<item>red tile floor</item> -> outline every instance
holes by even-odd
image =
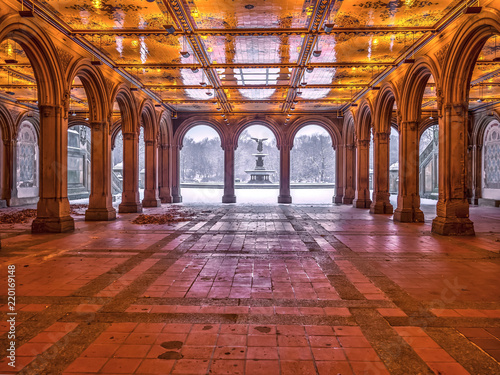
[[[30,235],[29,224],[0,225],[2,241],[0,290],[3,297],[0,307],[1,353],[7,353],[10,310],[6,304],[8,264],[16,264],[16,368],[10,367],[5,356],[0,360],[0,374],[295,374],[432,374],[449,375],[472,374],[500,374],[500,294],[498,286],[500,271],[500,209],[473,207],[470,212],[478,234],[474,237],[444,237],[431,234],[432,207],[427,209],[425,224],[395,224],[390,215],[376,215],[346,206],[257,206],[239,205],[215,206],[187,205],[196,214],[193,220],[169,225],[133,225],[134,214],[120,215],[115,222],[88,223],[76,216],[76,232],[69,234]],[[153,214],[169,208],[144,209]]]

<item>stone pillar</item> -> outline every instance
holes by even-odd
[[[91,193],[89,199],[89,207],[85,214],[85,221],[107,221],[116,219],[116,211],[112,205],[112,197],[111,180],[112,176],[111,161],[112,154],[111,149],[111,145],[110,126],[108,121],[101,122],[91,122]]]
[[[222,198],[222,203],[236,203],[235,188],[235,173],[234,169],[235,159],[235,150],[233,144],[226,144],[224,148],[224,194]]]
[[[402,121],[400,124],[399,149],[399,179],[397,205],[393,219],[400,222],[424,222],[424,215],[420,208],[419,183],[419,148],[418,125],[418,121]]]
[[[282,144],[280,150],[280,193],[278,197],[278,203],[292,203],[292,198],[290,192],[290,157],[291,145]]]
[[[343,171],[344,191],[342,201],[343,204],[352,204],[354,198],[355,188],[355,176],[354,172],[355,164],[355,147],[352,145],[344,145],[344,160]]]
[[[432,232],[444,235],[475,235],[473,223],[469,218],[469,203],[467,197],[467,171],[466,164],[468,142],[467,119],[468,108],[466,103],[448,103],[443,106],[444,116],[440,118],[439,129],[439,199],[437,205],[437,215],[432,224]]]
[[[344,176],[343,172],[344,168],[344,145],[338,145],[335,150],[335,193],[332,202],[335,203],[342,203],[343,199],[344,189],[344,184],[343,180]]]
[[[471,153],[471,164],[472,180],[471,178],[472,192],[471,202],[473,205],[477,205],[480,198],[482,198],[482,181],[481,177],[482,173],[482,145],[473,145]]]
[[[171,184],[171,168],[170,164],[172,159],[170,155],[171,153],[171,147],[168,145],[161,145],[159,149],[160,156],[159,159],[160,170],[159,174],[160,180],[159,187],[159,196],[162,203],[172,203]]]
[[[32,233],[51,232],[66,232],[74,230],[74,220],[70,215],[70,207],[67,195],[67,147],[68,135],[67,112],[63,105],[43,105],[39,107],[40,113],[40,177],[39,199],[37,207],[37,216],[32,223]]]
[[[16,140],[3,140],[2,155],[1,173],[2,183],[1,200],[6,204],[10,202],[11,198],[17,196],[17,188],[15,183],[16,165],[16,148],[17,143]]]
[[[374,156],[373,199],[372,203],[370,207],[370,212],[376,214],[393,214],[393,207],[390,202],[389,183],[390,151],[389,143],[390,137],[390,133],[386,133],[376,132],[374,135]]]
[[[158,143],[156,139],[152,140],[145,140],[145,185],[144,198],[142,202],[143,207],[161,207],[161,202],[159,198],[158,183]]]
[[[173,203],[178,203],[182,202],[182,198],[180,188],[180,146],[176,145],[172,147],[172,186],[172,193]]]
[[[355,197],[353,201],[353,206],[356,208],[369,208],[371,203],[370,197],[369,184],[369,148],[370,140],[357,140],[356,155],[356,184]]]
[[[119,207],[119,213],[137,213],[142,212],[142,206],[140,202],[139,189],[139,132],[132,132],[130,133],[122,133],[123,137],[123,184],[122,201]]]

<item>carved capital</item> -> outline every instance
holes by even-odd
[[[126,140],[133,140],[137,139],[137,133],[133,132],[128,133],[124,133],[122,132],[123,139]]]
[[[370,141],[368,140],[357,140],[357,143],[358,147],[363,148],[368,148],[370,143]]]
[[[382,132],[375,132],[374,136],[375,140],[377,140],[380,142],[388,142],[388,141],[390,137],[390,133]]]
[[[150,146],[148,147],[154,146],[155,142],[155,140],[146,140],[144,141],[145,145],[146,146]]]

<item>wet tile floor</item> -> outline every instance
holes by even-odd
[[[134,214],[121,215],[113,222],[87,223],[77,216],[75,233],[65,234],[31,235],[28,225],[0,225],[2,239],[0,291],[6,296],[7,264],[16,264],[16,369],[8,366],[6,357],[0,361],[0,374],[344,374],[434,374],[449,375],[472,374],[500,374],[500,294],[499,290],[500,210],[473,206],[470,213],[478,234],[474,237],[441,237],[430,233],[432,210],[427,210],[425,224],[394,223],[390,215],[375,215],[347,206],[316,206],[184,205],[198,214],[192,220],[171,225],[133,225]],[[2,353],[7,350],[8,308],[3,297],[0,326]],[[144,210],[155,214],[168,207]]]

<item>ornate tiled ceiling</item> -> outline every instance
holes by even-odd
[[[171,109],[178,112],[212,112],[217,108],[226,113],[271,112],[275,113],[333,111],[345,109],[400,63],[418,45],[432,36],[434,31],[463,5],[459,0],[362,1],[358,0],[117,0],[44,0],[35,2],[37,7],[68,29],[100,59],[113,66]],[[16,60],[15,64],[0,64],[0,95],[28,103],[36,101],[36,82],[28,60],[17,43],[6,40],[0,46],[0,60]],[[471,108],[500,97],[499,63],[492,63],[495,53],[495,39],[490,39],[480,54],[472,79]],[[85,91],[79,82],[74,82],[71,107],[74,111],[87,110]],[[430,80],[422,103],[424,109],[436,109],[434,84]],[[327,34],[324,24],[333,24],[333,30]],[[173,25],[175,32],[170,34],[164,25]],[[496,52],[500,57],[500,44]]]

